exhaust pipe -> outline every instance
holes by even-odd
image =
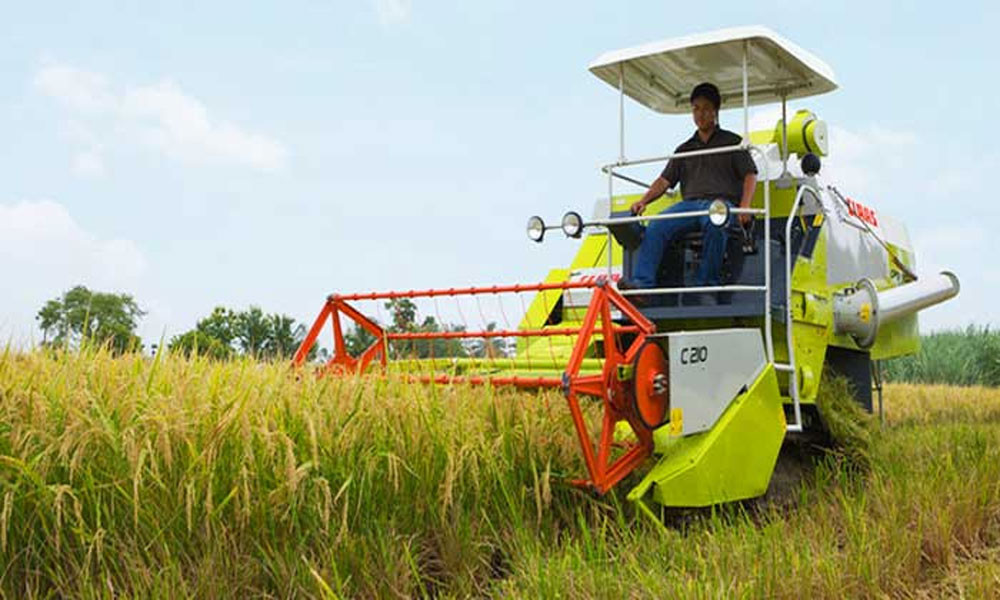
[[[943,271],[939,274],[879,292],[869,278],[860,279],[855,286],[835,295],[833,303],[834,329],[835,334],[850,334],[860,348],[870,348],[874,343],[880,326],[884,325],[928,307],[938,304],[957,295],[960,289],[959,278],[949,271]]]

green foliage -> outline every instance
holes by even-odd
[[[233,348],[215,337],[198,328],[172,338],[169,345],[170,351],[179,352],[187,356],[195,355],[207,357],[218,360],[230,359],[234,354]]]
[[[391,330],[399,332],[413,331],[415,328],[417,309],[416,305],[410,298],[393,298],[385,303],[385,308],[390,311],[392,318]]]
[[[939,383],[953,385],[973,385],[1000,386],[1000,332],[986,327],[970,326],[964,330],[939,332],[921,337],[921,348],[918,354],[886,361],[886,379],[890,381],[918,383]]]
[[[178,351],[188,355],[195,351],[213,358],[226,358],[240,354],[263,360],[286,360],[292,357],[306,334],[306,325],[297,324],[293,318],[276,313],[267,315],[259,307],[252,306],[246,311],[237,311],[217,306],[210,315],[199,321],[194,329],[171,339],[169,347],[172,351]],[[308,356],[311,361],[316,355],[317,350],[315,345]]]
[[[36,317],[43,332],[43,345],[78,347],[84,340],[98,344],[108,344],[117,353],[141,347],[141,339],[134,334],[140,318],[146,314],[130,295],[98,292],[90,290],[84,286],[76,286],[57,298],[49,300],[39,311]]]
[[[359,326],[355,326],[348,329],[344,334],[345,348],[348,354],[355,357],[359,355],[376,341],[376,337],[367,330]]]
[[[207,317],[199,321],[196,325],[196,330],[201,332],[207,336],[212,338],[229,347],[235,340],[234,313],[230,310],[220,306],[214,308],[211,314]]]

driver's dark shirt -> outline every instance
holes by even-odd
[[[743,150],[692,157],[671,159],[660,175],[673,186],[680,183],[683,199],[705,199],[724,198],[735,204],[740,203],[744,178],[749,173],[757,174],[757,168],[748,151]],[[703,142],[696,131],[692,137],[676,148],[675,153],[737,145],[742,142],[741,136],[717,126],[707,142]]]

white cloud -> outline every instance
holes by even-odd
[[[59,286],[64,285],[67,277],[91,280],[100,285],[116,285],[133,281],[145,272],[147,262],[133,241],[122,239],[101,240],[79,226],[63,205],[50,200],[24,201],[11,205],[0,204],[0,277],[5,281],[16,281],[21,277],[28,277],[34,282],[56,280]]]
[[[873,126],[867,130],[867,136],[871,144],[884,148],[895,148],[912,146],[918,143],[919,139],[916,133],[908,131],[899,131],[886,129],[880,126]]]
[[[107,78],[103,75],[78,69],[65,65],[49,64],[38,71],[33,82],[39,89],[74,111],[91,114],[107,112],[115,109],[116,99],[109,89]]]
[[[916,245],[925,253],[932,256],[936,256],[973,251],[986,243],[988,237],[985,228],[981,225],[974,222],[964,226],[944,225],[924,231],[916,238]]]
[[[104,75],[64,65],[47,65],[36,74],[35,85],[40,91],[56,100],[72,113],[73,138],[90,140],[105,140],[109,143],[141,144],[154,149],[179,162],[191,164],[237,164],[265,171],[281,170],[285,165],[288,153],[284,145],[264,135],[247,131],[229,122],[213,116],[201,101],[185,92],[175,82],[168,80],[145,86],[129,87],[116,91]],[[77,156],[72,169],[78,174],[92,176],[105,173],[103,159],[92,148]]]
[[[913,132],[886,129],[879,126],[871,126],[858,131],[831,124],[828,128],[830,155],[823,160],[823,172],[826,180],[835,185],[846,194],[871,203],[883,203],[888,200],[901,201],[900,192],[909,194],[909,185],[913,180],[913,170],[919,166],[919,139]]]
[[[106,174],[106,170],[103,158],[98,150],[93,149],[78,153],[74,158],[72,168],[73,172],[81,177],[94,178],[103,178]]]
[[[45,301],[78,284],[105,291],[131,291],[141,282],[147,271],[147,261],[138,246],[129,239],[102,239],[87,231],[76,222],[64,206],[51,200],[39,200],[0,205],[0,276],[4,289],[3,300],[0,304],[0,341],[13,337],[18,344],[30,341],[35,332],[27,326],[34,321],[34,314]]]
[[[122,115],[136,124],[145,143],[161,150],[170,157],[183,162],[205,163],[219,160],[236,162],[267,171],[276,170],[284,167],[287,152],[283,145],[264,136],[243,131],[230,123],[213,121],[203,103],[185,93],[172,81],[164,81],[156,85],[138,88],[128,91],[123,98]]]
[[[411,0],[373,0],[380,22],[385,26],[403,23],[408,21],[412,12],[412,4]]]

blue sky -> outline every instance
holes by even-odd
[[[1000,203],[992,197],[1000,162],[994,131],[1000,87],[993,57],[1000,56],[1000,10],[992,3],[906,4],[848,3],[707,3],[686,8],[667,2],[600,3],[430,2],[419,0],[314,1],[276,3],[14,3],[0,25],[0,278],[0,336],[18,339],[33,336],[33,315],[43,302],[79,282],[101,290],[129,291],[149,312],[140,331],[148,342],[183,331],[218,304],[242,308],[252,303],[310,321],[328,292],[535,281],[570,259],[576,247],[561,239],[539,246],[526,241],[522,226],[531,213],[556,218],[571,207],[586,213],[607,187],[595,166],[617,156],[617,95],[585,70],[587,63],[605,50],[734,25],[764,24],[823,58],[837,73],[841,90],[790,105],[816,111],[831,127],[830,183],[882,211],[905,219],[922,269],[953,268],[963,281],[961,297],[922,316],[923,330],[1000,322],[997,226]],[[691,133],[690,118],[659,116],[628,103],[629,156],[661,154]],[[739,129],[739,114],[723,111],[722,124]],[[762,123],[774,114],[764,109],[755,117]]]

